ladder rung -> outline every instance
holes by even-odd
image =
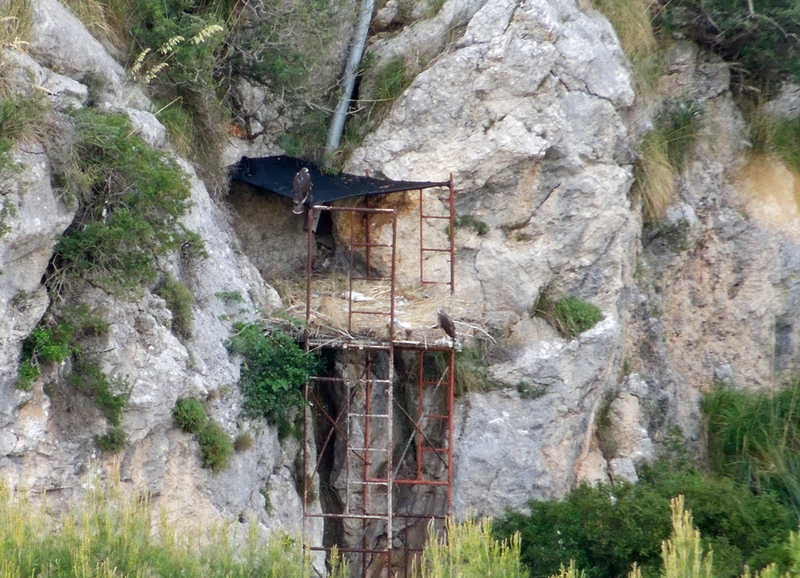
[[[351,446],[350,451],[375,452],[384,452],[382,453],[388,452],[388,449],[362,448],[356,447],[352,447]]]
[[[448,419],[449,415],[428,414],[424,414],[422,418],[437,419]]]
[[[422,451],[441,452],[446,452],[449,450],[446,448],[435,448],[424,446],[420,447],[421,452]]]
[[[452,251],[449,249],[445,249],[425,248],[421,248],[421,251],[426,252],[444,252],[449,253]]]
[[[387,248],[391,248],[392,246],[391,244],[371,243],[361,243],[355,242],[357,243],[350,244],[350,247],[368,247],[372,248],[373,247],[382,248],[380,247]]]
[[[386,481],[351,481],[347,483],[350,485],[355,485],[376,486],[388,486],[390,482]]]
[[[349,416],[352,417],[358,417],[379,418],[386,418],[391,417],[387,414],[374,414],[354,413],[350,413]]]
[[[421,215],[421,218],[426,219],[445,219],[450,220],[451,217],[449,215],[445,216],[439,215]]]
[[[347,513],[349,514],[306,514],[307,517],[312,518],[353,518],[358,519],[379,520],[383,520],[387,519],[388,515],[357,514]]]

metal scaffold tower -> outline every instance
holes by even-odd
[[[354,575],[365,577],[409,577],[430,531],[441,531],[452,505],[454,343],[413,337],[397,323],[396,299],[398,210],[393,208],[313,206],[308,215],[308,245],[305,340],[307,350],[335,351],[335,370],[329,375],[312,377],[306,387],[307,408],[303,427],[303,510],[305,547],[311,552],[329,552],[334,545],[348,558]],[[311,332],[312,305],[318,297],[314,286],[321,282],[312,265],[316,250],[312,221],[325,211],[349,222],[349,238],[346,242],[347,292],[346,329],[333,334],[318,328]],[[439,196],[445,210],[427,214],[422,190],[419,197],[419,228],[420,284],[443,284],[454,290],[454,191],[452,174],[446,197]],[[447,246],[431,246],[423,233],[427,222],[447,222]],[[449,258],[448,274],[426,279],[425,264],[431,254]],[[380,301],[358,299],[373,282],[389,297]],[[322,543],[312,543],[308,530],[321,520],[325,523]],[[375,262],[382,264],[383,274],[376,273]]]

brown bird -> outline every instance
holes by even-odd
[[[440,308],[438,311],[438,319],[439,325],[446,334],[452,339],[453,345],[455,345],[456,335],[456,331],[455,324],[451,318]]]
[[[311,193],[312,187],[312,182],[308,168],[304,167],[297,172],[293,179],[292,185],[293,197],[293,213],[298,215],[303,213],[303,207],[307,204],[313,204],[313,198]]]

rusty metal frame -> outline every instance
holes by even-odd
[[[424,191],[419,189],[419,230],[420,240],[419,244],[420,248],[420,282],[423,284],[435,284],[441,282],[432,280],[426,280],[424,272],[425,253],[449,253],[450,275],[449,283],[452,294],[454,290],[455,268],[455,258],[454,239],[455,235],[454,178],[451,172],[449,182],[449,197],[448,199],[449,215],[438,215],[426,214],[424,208]],[[448,233],[449,246],[447,248],[435,247],[426,247],[424,239],[424,225],[427,220],[449,220]]]
[[[366,207],[338,207],[314,206],[307,212],[308,252],[306,266],[306,351],[310,349],[311,337],[309,332],[313,278],[312,265],[315,248],[313,222],[320,211],[345,212],[364,217],[364,241],[355,239],[355,227],[351,227],[349,242],[348,277],[349,281],[347,337],[331,341],[325,346],[335,349],[356,349],[364,352],[363,372],[357,377],[314,377],[307,383],[305,393],[308,404],[303,421],[303,541],[307,551],[329,551],[325,546],[306,543],[308,521],[316,518],[360,521],[361,536],[348,547],[340,547],[338,551],[360,558],[362,578],[366,578],[369,562],[377,556],[385,556],[388,577],[410,577],[414,557],[422,550],[395,546],[396,538],[404,545],[409,544],[409,528],[423,519],[442,527],[452,508],[453,406],[455,351],[452,346],[432,346],[422,342],[396,341],[394,332],[397,222],[397,210],[372,208],[368,201]],[[449,216],[425,214],[420,190],[420,281],[427,284],[438,282],[424,279],[424,256],[430,252],[449,253],[451,278],[446,283],[454,292],[454,187],[452,174],[449,183]],[[333,443],[344,444],[344,494],[341,512],[310,512],[307,507],[315,479],[319,472],[326,454]],[[353,281],[385,280],[372,275],[373,250],[391,249],[390,299],[388,312],[353,308]],[[394,397],[394,368],[396,352],[416,352],[419,357],[415,392],[416,406],[411,415]],[[436,512],[396,512],[394,492],[415,487],[446,492],[446,501]],[[410,460],[416,464],[416,472],[410,476],[399,476],[399,469],[406,457],[406,450],[395,465],[393,455],[396,445],[393,421],[400,413],[411,427],[408,442],[415,446]],[[353,315],[385,316],[388,320],[389,341],[378,342],[353,336]],[[426,247],[422,228],[427,219],[449,219],[449,248]],[[331,387],[340,384],[346,394],[337,415],[331,415],[315,392],[314,387]],[[382,243],[374,242],[371,218],[377,214],[389,215],[392,223],[391,242]],[[427,379],[424,366],[426,353],[439,352],[447,356],[446,366],[438,379]],[[376,523],[385,524],[386,546],[377,549],[367,542],[368,530]],[[385,419],[387,447],[375,447],[371,429],[377,419]],[[428,455],[435,455],[440,462],[442,476],[435,480],[423,471],[423,462]],[[373,376],[372,357],[380,352],[388,356],[387,375],[381,378]],[[315,416],[327,423],[326,439],[317,441],[310,418]],[[363,250],[367,269],[363,275],[355,275],[355,253]],[[378,455],[386,466],[386,475],[373,475],[370,467]],[[439,423],[441,442],[437,446],[426,426]],[[426,391],[432,404],[437,400],[444,405],[436,410],[425,408]],[[393,554],[405,549],[400,567],[393,568]],[[320,444],[311,470],[310,444]],[[372,498],[372,492],[383,487],[386,495],[376,502]],[[376,408],[373,403],[374,396],[380,396],[386,408]],[[355,420],[359,420],[362,432],[356,435]],[[394,519],[403,521],[395,533]],[[351,495],[350,486],[358,488]],[[355,409],[363,403],[361,412]]]

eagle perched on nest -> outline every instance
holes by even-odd
[[[311,192],[312,188],[312,183],[310,174],[308,168],[304,167],[297,172],[293,179],[292,185],[293,195],[293,213],[298,215],[303,213],[303,208],[305,204],[313,204],[313,200]]]
[[[444,332],[452,339],[453,345],[455,345],[456,335],[456,331],[455,324],[451,318],[441,309],[438,309],[438,321],[439,325]]]

